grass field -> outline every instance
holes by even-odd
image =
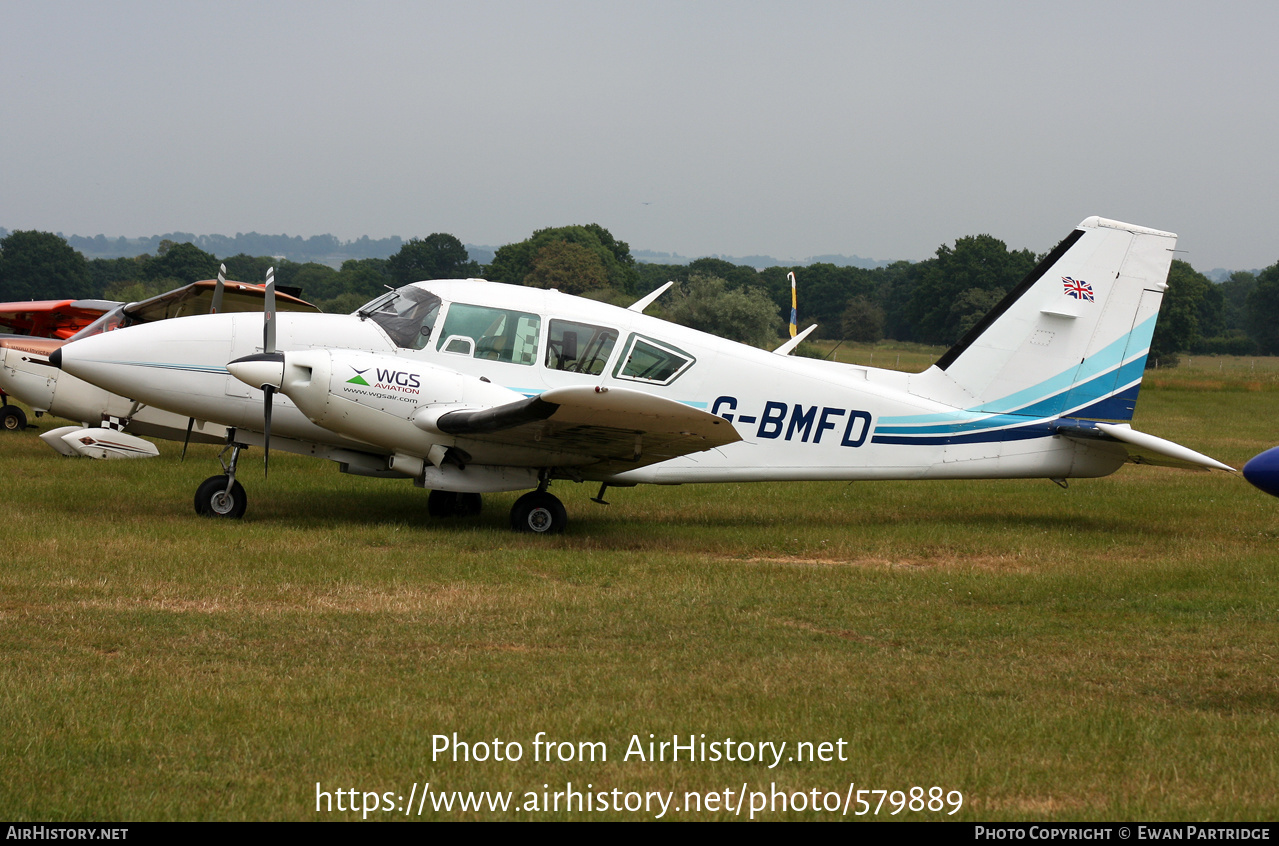
[[[422,818],[652,818],[657,812],[431,810],[444,791],[511,791],[515,807],[561,790],[676,793],[665,819],[734,817],[714,804],[690,810],[684,793],[787,792],[841,803],[851,789],[961,791],[959,812],[903,810],[896,819],[1273,820],[1279,810],[1279,503],[1229,475],[1134,467],[1062,490],[1047,481],[941,482],[698,486],[610,491],[608,508],[588,502],[593,487],[556,485],[570,512],[569,532],[559,537],[515,536],[504,527],[514,494],[487,497],[484,515],[472,520],[430,521],[423,493],[409,484],[340,476],[333,465],[277,454],[266,482],[252,460],[241,463],[250,511],[241,523],[197,519],[190,504],[197,483],[216,472],[215,449],[195,448],[182,464],[172,443],[154,461],[92,462],[57,457],[30,433],[0,437],[0,460],[8,492],[0,507],[5,556],[0,585],[0,819],[354,819],[361,813],[316,810],[316,790],[378,794],[370,819],[406,819],[401,807],[432,784]],[[1279,440],[1279,361],[1199,357],[1148,376],[1134,424],[1235,465]],[[624,759],[633,735],[647,741],[786,742],[782,763]],[[432,760],[435,737],[522,744],[520,761]],[[604,743],[606,760],[534,760],[537,732],[557,741]],[[838,742],[846,760],[790,762],[798,742]],[[831,819],[840,813],[774,807],[757,817]],[[901,367],[920,370],[929,353],[905,350]],[[874,364],[892,366],[898,351],[879,346]]]

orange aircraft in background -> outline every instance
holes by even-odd
[[[0,332],[4,333],[66,340],[105,313],[125,304],[117,301],[91,299],[75,300],[52,300],[0,303]]]

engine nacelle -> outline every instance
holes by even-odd
[[[408,456],[428,457],[434,445],[452,446],[454,437],[413,422],[457,410],[489,408],[525,398],[519,393],[438,365],[393,356],[344,350],[307,350],[248,357],[228,364],[228,370],[238,379],[258,389],[266,383],[278,387],[314,424],[399,454],[401,465]]]

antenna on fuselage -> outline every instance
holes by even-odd
[[[647,306],[651,304],[670,288],[674,284],[673,280],[668,282],[631,305],[628,310],[642,313]]]

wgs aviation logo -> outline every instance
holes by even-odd
[[[352,367],[356,374],[353,378],[347,380],[347,384],[352,384],[401,393],[420,394],[421,383],[418,374],[382,368],[366,368],[362,370]],[[375,370],[375,382],[371,384],[363,376],[370,370]]]

